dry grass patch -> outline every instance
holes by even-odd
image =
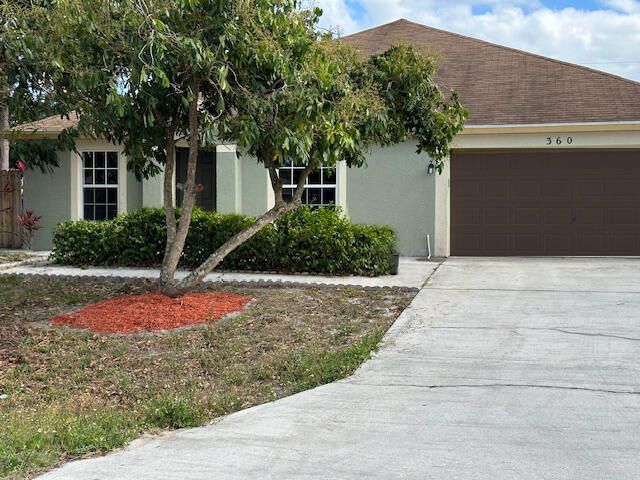
[[[347,376],[370,355],[389,326],[412,299],[415,293],[387,289],[370,291],[344,288],[240,288],[205,286],[202,291],[228,291],[253,298],[248,309],[236,316],[202,326],[169,332],[128,335],[108,335],[48,326],[45,319],[115,295],[149,292],[154,285],[143,281],[129,283],[107,280],[41,278],[10,276],[0,278],[0,395],[7,396],[0,401],[0,452],[0,477],[5,478],[24,478],[73,458],[104,453],[125,444],[145,431],[194,426],[234,411],[276,399]]]
[[[0,264],[19,262],[27,259],[33,256],[26,252],[18,251],[14,252],[6,251],[0,251]]]

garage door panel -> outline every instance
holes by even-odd
[[[617,255],[633,255],[637,254],[639,247],[638,243],[639,243],[638,237],[632,234],[611,234],[609,239],[610,247],[612,254]]]
[[[464,180],[462,179],[458,181],[458,194],[459,198],[464,199],[475,199],[482,195],[482,185],[477,178],[472,180]]]
[[[550,225],[568,225],[572,223],[573,216],[573,212],[572,208],[568,207],[546,207],[545,210],[545,224]]]
[[[471,234],[459,233],[456,238],[456,248],[461,252],[461,255],[482,255],[483,249],[482,234]]]
[[[482,167],[485,171],[489,169],[494,172],[508,171],[513,168],[513,161],[511,155],[504,155],[494,159],[484,157],[482,163]]]
[[[481,216],[481,208],[455,208],[455,216],[460,224],[464,226],[476,226],[482,225]]]
[[[576,195],[579,197],[591,197],[595,196],[602,197],[605,193],[606,187],[601,179],[593,178],[595,179],[578,179],[576,185]]]
[[[605,212],[603,208],[599,207],[584,207],[580,208],[576,208],[575,211],[575,225],[595,225],[602,226],[605,222]]]
[[[521,181],[515,183],[514,192],[515,195],[521,198],[532,198],[537,199],[541,196],[542,192],[542,186],[540,182],[532,181]]]
[[[526,234],[515,234],[514,238],[515,248],[515,255],[534,255],[541,251],[542,243],[542,235],[537,233],[532,233]]]
[[[542,188],[542,195],[548,198],[553,198],[559,200],[563,200],[570,201],[572,194],[572,184],[567,180],[541,180]]]
[[[609,188],[608,191],[609,195],[616,197],[621,197],[625,199],[630,196],[638,196],[640,192],[640,184],[635,181],[629,180],[611,180],[607,183]]]
[[[509,225],[511,221],[510,209],[505,207],[488,207],[483,210],[484,212],[483,223],[486,225]]]
[[[522,208],[515,208],[515,225],[520,226],[528,226],[535,225],[533,226],[541,225],[543,218],[542,209],[533,207],[526,207]]]
[[[484,249],[491,254],[491,252],[498,252],[507,251],[511,249],[511,237],[509,234],[501,233],[487,233],[484,237]]]
[[[638,207],[612,207],[608,209],[609,219],[609,225],[638,225]]]
[[[577,174],[590,174],[599,175],[603,169],[603,162],[607,160],[607,154],[593,155],[593,152],[583,151],[585,152],[577,152],[572,154],[573,158],[577,161]]]
[[[548,234],[544,236],[544,252],[554,252],[558,255],[569,255],[571,252],[573,247],[572,242],[572,236],[569,234],[563,234],[559,233],[557,234]]]
[[[502,201],[508,201],[509,197],[510,189],[510,183],[507,181],[500,181],[491,180],[483,182],[483,192],[485,196],[490,199],[498,199]]]
[[[557,151],[548,152],[454,153],[451,160],[451,213],[452,255],[640,255],[640,151]]]
[[[606,250],[607,235],[594,233],[577,233],[577,244],[576,246],[578,255],[597,255]]]

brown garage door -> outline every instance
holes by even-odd
[[[451,250],[453,255],[498,256],[521,255],[640,255],[640,151],[558,151],[547,152],[454,153],[451,162]]]

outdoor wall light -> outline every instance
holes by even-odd
[[[430,163],[427,170],[429,175],[433,174],[435,170],[435,165],[432,163]]]

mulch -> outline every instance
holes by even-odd
[[[116,333],[127,334],[145,331],[160,331],[206,323],[212,320],[220,319],[227,315],[244,309],[250,298],[226,292],[216,292],[214,293],[193,293],[184,295],[178,298],[172,298],[159,293],[150,293],[139,295],[125,295],[101,301],[70,314],[63,314],[51,319],[50,323],[55,326],[65,326],[90,330],[97,333]]]

